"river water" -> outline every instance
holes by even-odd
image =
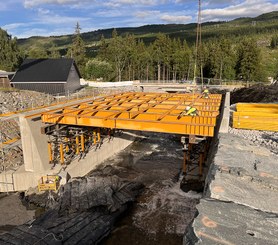
[[[180,142],[180,136],[154,133],[144,133],[141,137],[123,151],[106,160],[99,168],[127,180],[139,181],[145,185],[144,191],[141,194],[129,209],[125,216],[117,223],[115,228],[105,241],[102,242],[103,245],[110,245],[142,244],[146,245],[151,244],[169,245],[173,244],[182,244],[183,234],[187,226],[192,220],[196,211],[196,205],[199,201],[201,195],[192,191],[185,193],[180,189],[181,169],[183,158],[182,145]]]

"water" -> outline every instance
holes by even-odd
[[[144,190],[122,219],[117,223],[115,228],[105,241],[102,242],[103,245],[140,244],[146,245],[151,244],[169,245],[174,244],[182,244],[183,234],[187,225],[191,222],[196,211],[196,205],[199,201],[201,195],[194,192],[185,193],[180,188],[180,181],[181,167],[183,160],[182,144],[180,142],[180,137],[171,135],[150,133],[145,135],[123,151],[103,163],[101,167],[124,179],[142,182],[145,186]]]

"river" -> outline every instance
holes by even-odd
[[[166,134],[152,133],[143,133],[142,136],[123,151],[108,159],[99,166],[102,171],[119,176],[124,179],[143,182],[145,189],[129,209],[125,216],[117,223],[115,228],[109,236],[100,244],[107,245],[145,244],[143,245],[154,244],[166,245],[182,244],[183,234],[187,226],[192,220],[196,211],[196,205],[199,201],[201,195],[192,191],[185,193],[180,189],[181,171],[181,166],[183,159],[182,145],[180,142],[180,136]]]

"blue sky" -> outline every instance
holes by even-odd
[[[76,24],[78,21],[81,27],[81,32],[86,32],[101,29],[123,27],[135,27],[150,24],[159,24],[180,23],[184,24],[196,22],[198,6],[198,0],[1,0],[0,5],[0,27],[5,30],[14,37],[23,38],[33,36],[45,36],[69,34],[73,33]],[[254,17],[263,13],[274,11],[278,11],[278,0],[202,0],[202,22],[206,21],[229,20],[240,17]]]

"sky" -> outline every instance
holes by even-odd
[[[74,33],[75,28],[77,21],[80,25],[82,33],[101,29],[125,27],[136,27],[151,24],[181,24],[196,23],[198,8],[198,0],[0,0],[0,28],[5,30],[14,37],[21,38],[26,38],[32,36],[54,36]],[[255,17],[263,13],[274,11],[278,11],[278,0],[202,0],[202,22],[211,21],[226,21],[240,17]]]

